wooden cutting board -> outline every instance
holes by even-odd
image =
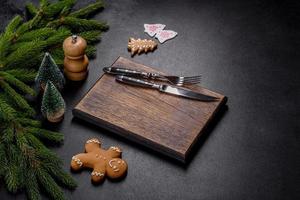
[[[204,102],[187,99],[165,94],[155,90],[131,86],[116,82],[114,76],[103,74],[95,84],[80,101],[73,110],[74,116],[95,124],[112,132],[123,136],[155,150],[184,162],[193,145],[199,136],[203,133],[203,129],[213,117],[222,104],[226,103],[226,97],[222,95],[198,86],[192,86],[193,90],[206,94],[219,97],[221,100],[214,102]],[[155,69],[142,65],[121,57],[120,57],[113,63],[112,67],[116,66],[152,72],[161,72]]]

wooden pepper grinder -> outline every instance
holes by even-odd
[[[65,75],[69,80],[76,81],[80,81],[85,79],[87,75],[88,71],[88,66],[89,62],[88,58],[85,54],[85,52],[87,45],[86,41],[82,37],[75,35],[74,35],[65,39],[63,44],[63,48],[65,56],[64,61],[64,71]]]

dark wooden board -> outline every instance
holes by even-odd
[[[184,162],[194,143],[202,133],[204,128],[214,116],[217,111],[226,101],[226,97],[217,93],[198,86],[193,86],[192,89],[209,95],[217,96],[221,100],[214,102],[202,102],[178,97],[161,93],[155,90],[138,87],[134,87],[116,82],[114,76],[103,74],[95,84],[80,101],[73,110],[73,115],[77,117],[102,127],[155,150]],[[152,68],[142,65],[121,57],[120,57],[114,63],[112,67],[116,66],[142,70],[150,72],[161,72]]]

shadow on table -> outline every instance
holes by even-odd
[[[191,150],[190,154],[187,156],[185,164],[186,166],[190,163],[201,148],[204,144],[208,137],[214,129],[224,116],[226,113],[228,109],[228,106],[226,105],[222,105],[219,110],[209,124],[202,130],[203,132],[202,134],[195,143]]]
[[[202,134],[195,143],[191,150],[191,151],[186,159],[185,163],[155,151],[155,150],[149,148],[124,137],[120,136],[117,134],[111,134],[111,132],[101,127],[97,126],[94,124],[79,119],[75,117],[72,119],[72,123],[77,123],[87,127],[88,128],[92,129],[93,131],[100,132],[108,137],[115,138],[139,150],[141,150],[150,155],[152,155],[156,158],[160,160],[169,162],[170,163],[178,166],[184,169],[187,169],[189,165],[192,161],[195,156],[199,151],[204,144],[208,137],[220,121],[224,116],[228,109],[228,105],[222,105],[219,110],[209,124],[202,130],[203,132]]]

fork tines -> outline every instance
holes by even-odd
[[[174,84],[178,85],[185,85],[192,84],[196,84],[201,82],[201,77],[200,75],[198,76],[183,77],[179,77],[178,81],[176,81],[178,82]]]

